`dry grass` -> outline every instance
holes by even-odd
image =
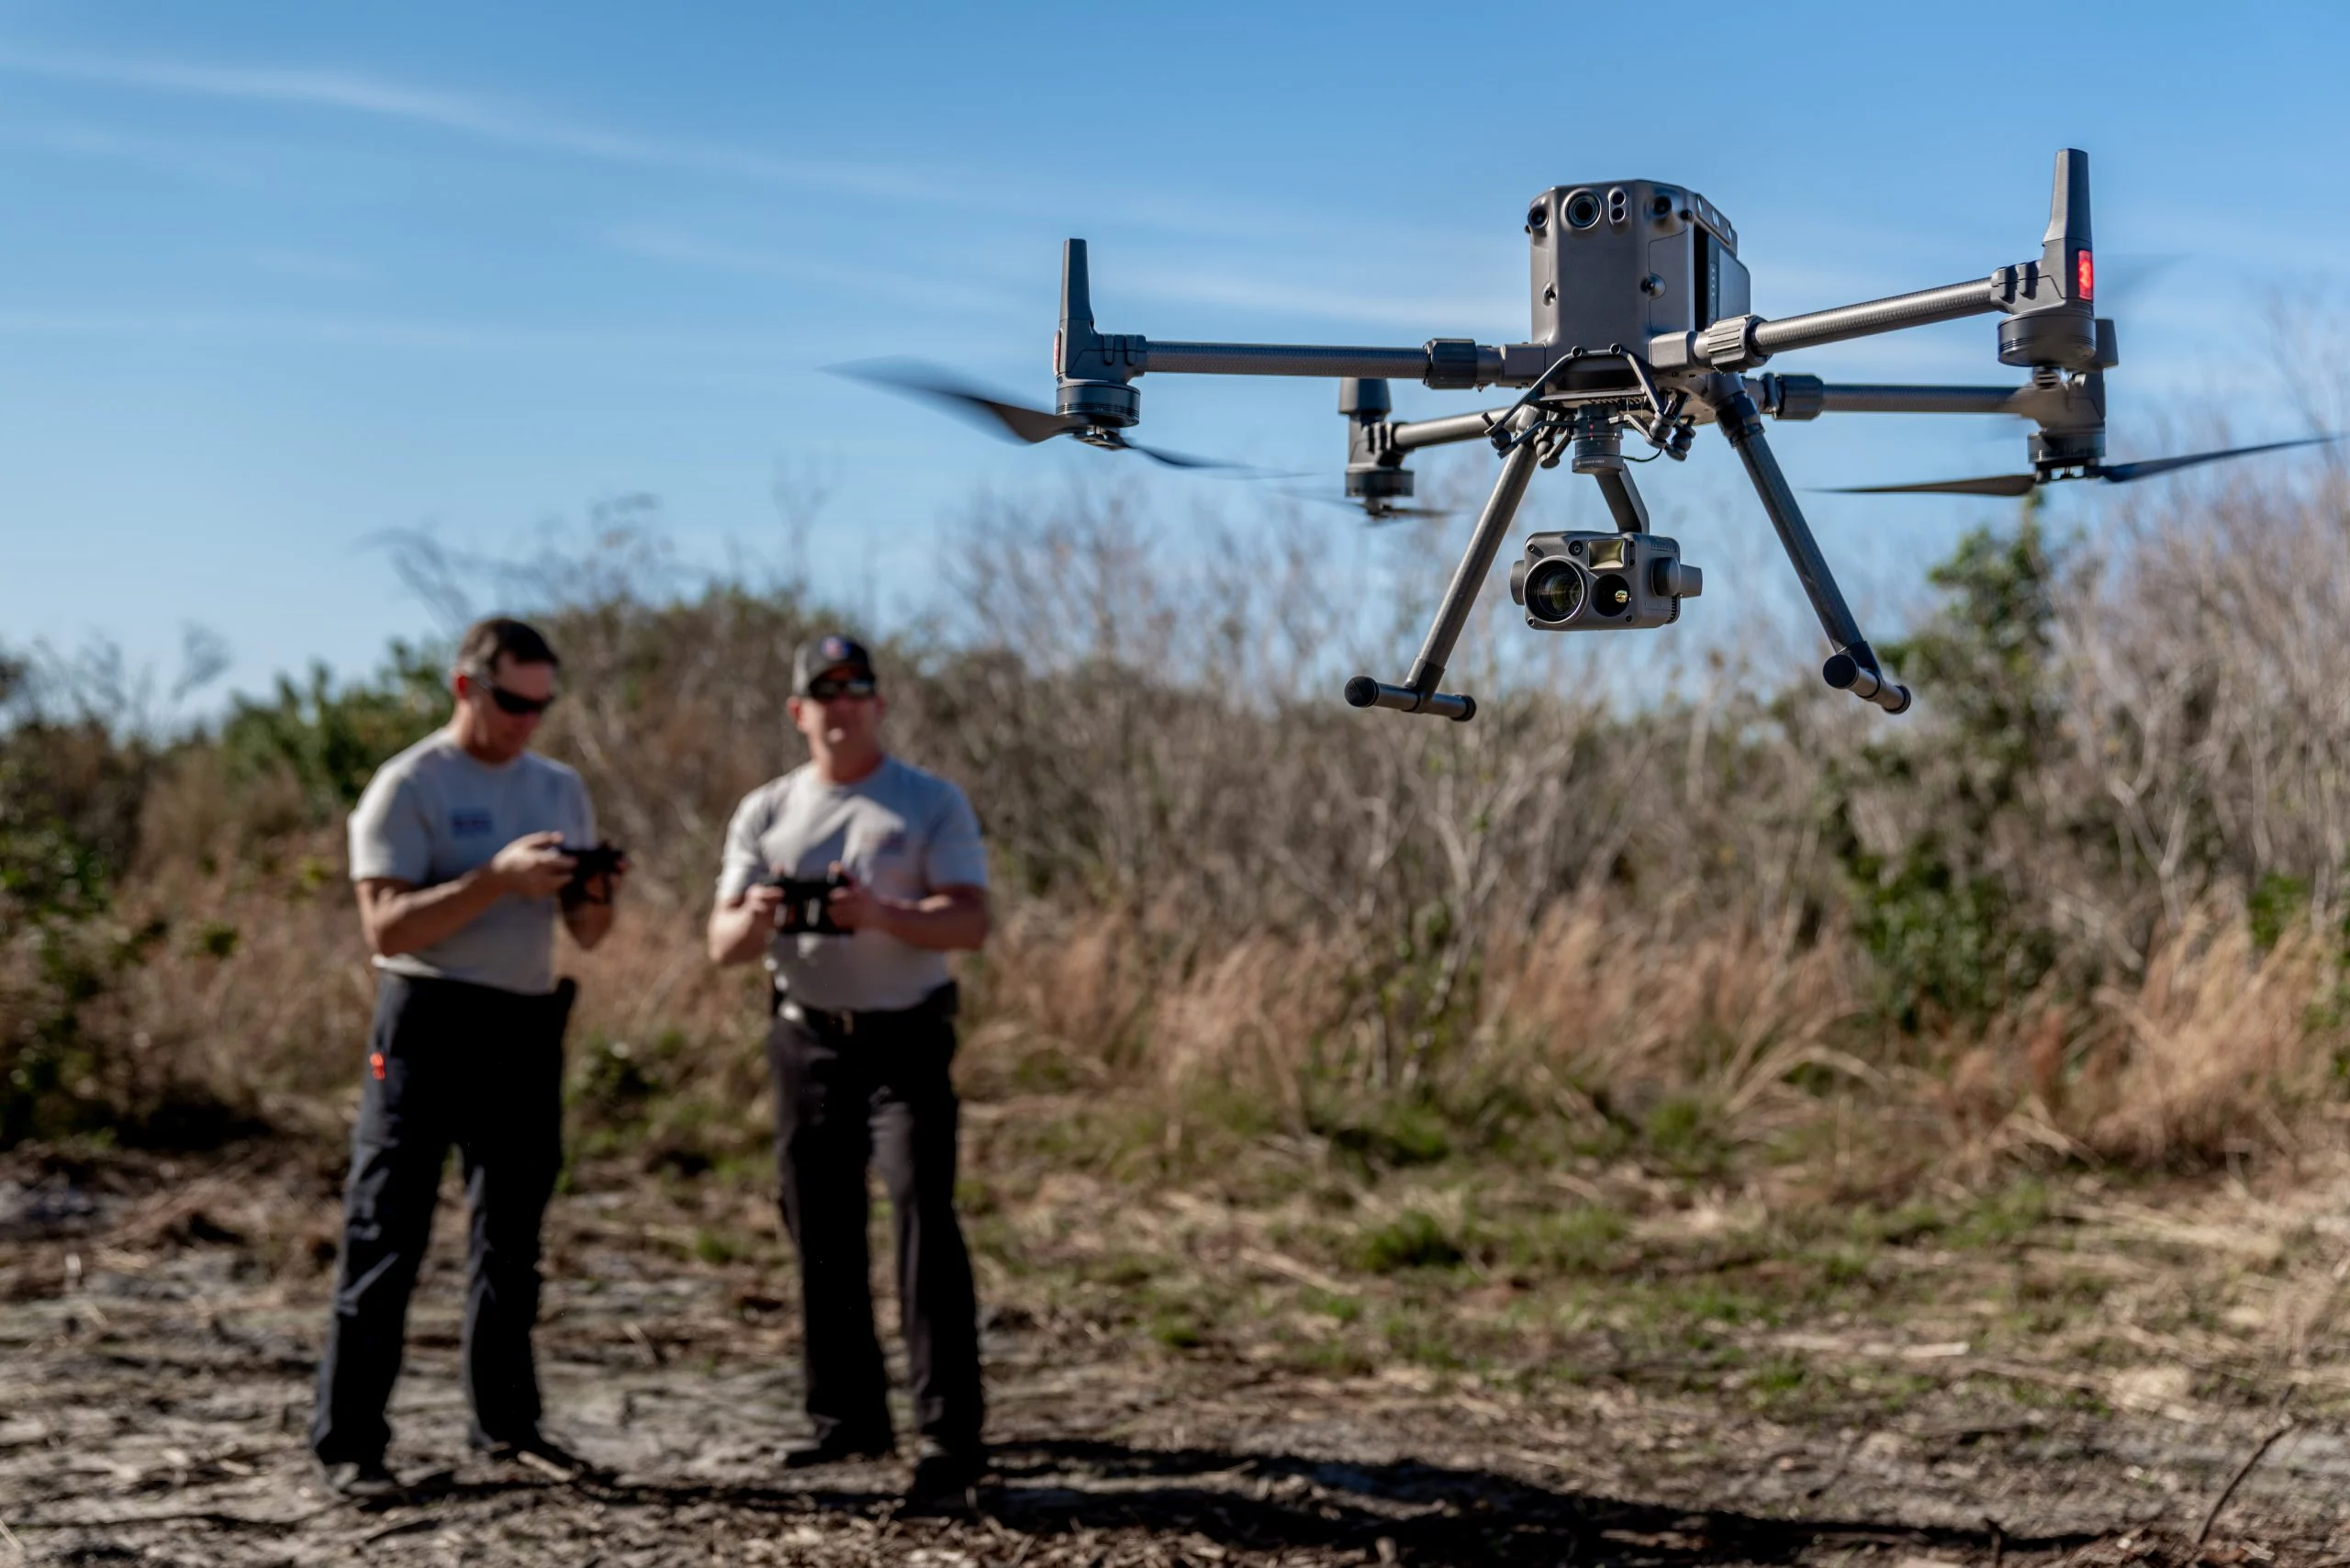
[[[1823,1190],[2045,1160],[2204,1167],[2321,1146],[2343,1056],[2339,874],[2350,851],[2348,639],[2331,569],[2350,527],[2338,476],[2296,488],[2173,497],[2068,566],[2027,531],[1977,548],[1902,655],[1930,699],[1897,729],[1814,687],[1782,691],[1739,656],[1735,628],[1637,714],[1610,705],[1611,672],[1658,644],[1479,634],[1478,722],[1436,725],[1344,711],[1327,700],[1335,672],[1398,634],[1334,608],[1373,601],[1393,566],[1289,520],[1214,533],[1213,549],[1170,555],[1146,518],[1083,494],[1032,515],[985,510],[952,566],[962,617],[893,655],[891,732],[901,751],[966,782],[988,826],[1001,892],[997,939],[969,966],[966,1074],[979,1095],[1082,1089],[1099,1112],[1095,1151],[1118,1169],[1211,1164],[1256,1140],[1348,1141],[1402,1159],[1626,1149],[1684,1173],[1795,1164],[1832,1145]],[[81,729],[51,771],[108,809],[128,875],[102,917],[0,929],[0,1008],[57,1005],[42,943],[85,946],[93,994],[70,1004],[93,1095],[129,1130],[190,1092],[305,1136],[340,1124],[371,992],[341,879],[339,817],[300,756],[197,744],[116,768]],[[583,568],[573,604],[548,612],[573,691],[544,743],[580,767],[640,868],[614,938],[579,969],[582,1121],[686,1162],[737,1158],[755,1144],[761,1096],[756,976],[711,972],[698,940],[717,835],[740,793],[785,765],[784,668],[811,613],[795,599],[728,586],[660,603]],[[280,731],[321,733],[322,709],[281,713]],[[616,1073],[633,1099],[617,1109],[598,1099]],[[2257,527],[2262,553],[2213,547]]]
[[[1366,982],[1361,943],[1323,933],[1244,933],[1215,946],[1182,942],[1128,915],[1080,919],[1050,903],[1013,901],[985,961],[970,966],[963,1077],[982,1101],[1042,1089],[1082,1091],[1125,1146],[1097,1148],[1105,1169],[1160,1168],[1190,1140],[1196,1171],[1253,1137],[1326,1139],[1383,1107],[1426,1106],[1451,1155],[1532,1148],[1655,1154],[1669,1168],[1760,1169],[1809,1159],[1808,1132],[1868,1126],[1863,1185],[1936,1167],[1975,1171],[2053,1159],[2163,1167],[2332,1147],[2328,1105],[2345,1032],[2331,1019],[2337,968],[2328,946],[2305,930],[2258,951],[2240,922],[2207,917],[2154,951],[2141,978],[2101,987],[2087,1007],[2023,1009],[1986,1031],[1920,1039],[1892,1027],[1867,1002],[1865,954],[1838,931],[1800,945],[1772,945],[1740,923],[1645,920],[1585,901],[1559,906],[1481,951],[1472,1007],[1406,1014]],[[93,1026],[132,1042],[120,1091],[129,1101],[195,1082],[234,1108],[331,1148],[352,1087],[372,990],[344,889],[300,857],[276,875],[196,875],[156,890],[171,933],[104,999]],[[757,975],[711,969],[695,939],[702,911],[690,892],[641,879],[611,939],[566,965],[585,980],[574,1046],[583,1080],[598,1057],[620,1050],[654,1075],[652,1126],[693,1128],[701,1160],[755,1151],[766,1115]]]

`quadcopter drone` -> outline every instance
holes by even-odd
[[[1964,283],[1773,320],[1751,314],[1749,278],[1729,221],[1702,196],[1682,186],[1636,180],[1552,187],[1535,197],[1524,217],[1531,249],[1532,332],[1528,342],[1496,346],[1439,337],[1411,349],[1155,341],[1095,330],[1084,240],[1065,242],[1053,413],[1007,403],[904,362],[847,368],[901,390],[939,399],[1031,444],[1061,435],[1181,467],[1223,466],[1129,441],[1141,411],[1136,379],[1147,373],[1335,377],[1349,438],[1345,489],[1374,521],[1400,512],[1415,484],[1404,459],[1424,447],[1483,439],[1503,465],[1414,665],[1400,686],[1357,675],[1345,685],[1349,704],[1470,720],[1473,698],[1438,689],[1449,656],[1536,470],[1567,461],[1600,486],[1617,532],[1534,533],[1512,572],[1512,597],[1538,630],[1629,630],[1669,625],[1704,584],[1675,542],[1654,534],[1627,464],[1687,456],[1699,424],[1716,424],[1740,456],[1833,649],[1821,672],[1826,682],[1896,715],[1910,707],[1910,691],[1888,678],[1849,608],[1765,438],[1763,418],[1797,421],[1844,411],[2014,415],[2033,420],[2030,474],[1859,488],[1854,493],[1936,493],[2014,497],[2062,479],[2130,482],[2209,462],[2332,439],[2328,436],[2107,465],[2103,373],[2120,363],[2113,322],[2097,316],[2087,153],[2058,151],[2051,211],[2041,255]],[[1999,363],[2031,371],[2023,386],[1831,385],[1811,375],[1755,372],[1774,355],[1883,332],[1996,312]],[[1438,389],[1523,388],[1508,406],[1426,420],[1393,422],[1389,382],[1401,377]],[[1627,433],[1651,451],[1627,458]]]

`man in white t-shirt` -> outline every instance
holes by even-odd
[[[946,953],[979,947],[989,930],[986,860],[975,815],[958,786],[887,755],[878,734],[885,707],[867,649],[838,633],[815,638],[797,652],[789,711],[811,753],[809,763],[750,793],[733,816],[708,931],[711,956],[721,964],[764,958],[775,980],[768,1050],[776,1091],[780,1199],[800,1261],[807,1406],[815,1438],[786,1453],[790,1468],[883,1456],[894,1450],[883,1361],[873,1323],[867,1242],[868,1163],[880,1171],[895,1218],[897,1280],[921,1443],[912,1488],[920,1495],[957,1495],[980,1475],[983,1405],[971,1267],[953,1206],[958,1105],[950,1079],[955,995]],[[836,874],[841,882],[823,897],[836,933],[787,928],[807,907],[786,897],[778,879],[814,881]]]
[[[469,1273],[461,1355],[475,1448],[576,1470],[586,1468],[543,1437],[531,1335],[538,1306],[540,1226],[561,1166],[562,1037],[576,987],[553,974],[555,926],[589,949],[608,933],[620,869],[585,878],[565,850],[597,845],[595,815],[577,773],[529,749],[544,711],[555,700],[556,656],[541,634],[522,622],[498,617],[474,625],[462,639],[450,679],[455,708],[449,724],[388,761],[374,775],[349,821],[351,876],[379,981],[346,1194],[342,1246],[311,1435],[312,1450],[329,1489],[356,1500],[386,1500],[400,1489],[386,1464],[387,1401],[400,1367],[407,1305],[426,1246],[442,1168],[453,1143],[463,1157],[470,1216]]]

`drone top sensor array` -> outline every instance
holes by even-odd
[[[1443,337],[1407,349],[1171,342],[1098,331],[1091,312],[1085,241],[1066,241],[1055,358],[1058,397],[1053,413],[988,398],[923,367],[885,364],[851,368],[899,389],[942,399],[1023,442],[1062,436],[1189,468],[1218,465],[1128,441],[1141,413],[1136,379],[1147,373],[1335,377],[1349,433],[1346,491],[1377,520],[1414,493],[1407,455],[1426,446],[1483,439],[1501,455],[1501,471],[1410,672],[1400,686],[1360,675],[1346,684],[1348,703],[1469,720],[1473,699],[1439,689],[1447,662],[1536,470],[1565,460],[1600,486],[1617,532],[1535,533],[1512,575],[1512,593],[1535,628],[1623,631],[1670,624],[1703,584],[1674,542],[1654,534],[1627,463],[1686,456],[1700,424],[1714,423],[1737,451],[1833,649],[1822,670],[1826,683],[1897,715],[1911,694],[1886,676],[1851,611],[1765,438],[1764,418],[1800,421],[1840,411],[2006,414],[2031,420],[2031,473],[1865,489],[2015,497],[2056,479],[2137,480],[2213,460],[2305,443],[2291,442],[2107,465],[2103,372],[2119,363],[2113,322],[2097,316],[2087,153],[2065,149],[2056,155],[2051,217],[2040,255],[1964,283],[1774,320],[1754,316],[1733,227],[1708,201],[1684,187],[1643,180],[1560,186],[1540,193],[1524,215],[1532,256],[1530,341],[1497,346]],[[2022,386],[1960,386],[1829,384],[1814,376],[1759,372],[1775,354],[1975,315],[1998,315],[1998,359],[2031,373]],[[1523,388],[1506,407],[1419,421],[1393,421],[1389,381],[1403,377],[1436,389]],[[1627,435],[1651,450],[1628,459]]]

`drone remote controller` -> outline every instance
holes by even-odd
[[[847,885],[845,874],[835,871],[822,879],[798,879],[773,872],[752,884],[780,888],[784,896],[776,912],[775,929],[786,935],[847,935],[846,931],[834,919],[830,901],[831,891]]]
[[[606,841],[593,846],[558,846],[559,853],[573,859],[575,864],[569,878],[558,895],[565,907],[610,902],[608,897],[599,898],[591,890],[594,882],[620,869],[625,864],[625,850]]]

